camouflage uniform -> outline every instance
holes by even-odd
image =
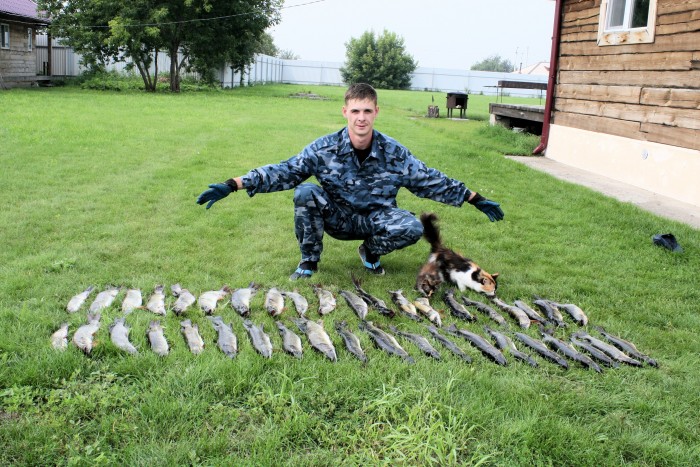
[[[437,170],[429,168],[395,140],[374,130],[371,151],[364,163],[359,164],[352,147],[346,127],[340,131],[320,138],[309,145],[299,154],[279,163],[254,169],[242,177],[242,183],[251,197],[258,193],[267,193],[295,188],[295,229],[303,261],[319,261],[323,246],[322,239],[325,231],[334,238],[345,240],[364,240],[366,248],[372,253],[380,256],[417,242],[422,234],[422,225],[410,212],[397,208],[396,195],[402,186],[420,197],[460,207],[470,192],[463,183],[449,178]],[[321,186],[303,182],[312,176],[315,177]]]

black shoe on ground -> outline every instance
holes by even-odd
[[[380,257],[372,254],[368,252],[364,244],[361,244],[358,248],[358,252],[363,264],[365,268],[369,273],[377,275],[384,275],[385,271],[380,262]]]

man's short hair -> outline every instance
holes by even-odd
[[[371,100],[376,106],[378,101],[377,94],[375,90],[371,85],[364,83],[355,83],[350,85],[345,94],[345,101],[346,105],[349,100]]]

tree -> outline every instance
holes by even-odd
[[[507,72],[511,72],[514,70],[514,66],[510,60],[503,59],[500,55],[491,55],[485,59],[471,66],[471,70],[480,71]]]
[[[122,0],[115,2],[88,0],[39,0],[39,8],[49,12],[52,18],[51,33],[56,37],[61,37],[78,52],[82,54],[87,65],[93,65],[130,60],[140,73],[147,91],[155,91],[157,70],[151,75],[151,68],[159,51],[166,50],[170,57],[170,89],[174,92],[179,91],[180,71],[186,63],[204,75],[228,60],[239,70],[252,61],[256,45],[266,29],[280,22],[279,10],[282,0],[249,0],[242,2],[203,0]]]
[[[343,81],[347,84],[358,82],[364,82],[378,88],[391,89],[404,89],[409,87],[411,82],[411,75],[417,67],[417,63],[405,50],[404,39],[385,29],[382,34],[377,37],[373,31],[367,31],[358,39],[352,38],[346,44],[346,62],[340,70]]]

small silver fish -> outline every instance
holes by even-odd
[[[164,285],[156,285],[154,289],[154,293],[150,297],[147,303],[146,308],[150,311],[154,313],[162,316],[166,316],[165,300]]]
[[[141,307],[143,303],[141,291],[138,289],[128,289],[125,297],[122,302],[122,311],[126,316],[130,313],[135,309]]]
[[[348,305],[357,315],[361,320],[365,319],[368,313],[368,306],[366,302],[358,296],[352,292],[344,290],[341,290],[339,293],[346,301]]]
[[[66,308],[69,313],[73,313],[78,311],[82,306],[88,297],[94,289],[94,286],[89,286],[88,288],[72,297],[69,301]]]
[[[147,333],[148,338],[153,352],[160,356],[164,356],[168,355],[169,351],[169,345],[165,337],[163,329],[161,325],[160,321],[151,321]]]
[[[361,346],[360,340],[347,326],[347,321],[335,322],[336,330],[343,340],[348,351],[355,356],[361,361],[367,363],[367,357]]]
[[[283,312],[284,308],[284,298],[280,291],[277,288],[273,287],[268,290],[268,291],[265,297],[264,304],[265,308],[272,317],[277,317]]]
[[[337,304],[336,300],[333,294],[330,290],[324,289],[318,284],[313,286],[313,289],[317,296],[319,301],[319,314],[323,316],[331,312],[336,308]]]
[[[398,306],[403,315],[415,321],[420,321],[421,319],[419,316],[415,305],[408,300],[403,294],[401,289],[393,291],[389,291],[393,302]]]
[[[304,317],[309,307],[307,299],[295,290],[291,292],[282,292],[283,296],[290,299],[293,303],[297,312],[300,317]]]
[[[293,321],[301,331],[305,333],[312,347],[314,348],[327,357],[331,361],[337,361],[337,356],[335,348],[329,336],[324,329],[322,321],[316,322],[303,318],[294,318]]]
[[[94,346],[94,336],[98,331],[100,327],[100,313],[93,314],[89,313],[87,317],[88,323],[81,326],[77,329],[73,337],[73,341],[75,345],[87,354],[90,354]]]
[[[251,282],[248,287],[236,289],[232,294],[230,302],[235,311],[241,316],[246,317],[250,315],[250,303],[252,298],[257,292],[259,287],[255,283]]]
[[[184,313],[190,306],[196,302],[196,297],[188,290],[181,287],[179,283],[177,284],[171,285],[171,291],[177,299],[173,305],[172,310],[176,315],[180,315]]]
[[[121,317],[122,318],[115,318],[114,322],[110,326],[110,338],[113,344],[119,349],[131,354],[138,354],[138,350],[134,346],[129,340],[129,336],[130,328],[126,326],[125,318]]]
[[[53,348],[57,350],[66,350],[68,343],[68,333],[69,323],[64,323],[51,335],[51,343]]]
[[[441,318],[439,312],[432,307],[429,302],[429,299],[425,297],[419,297],[414,300],[414,304],[419,312],[424,315],[427,319],[438,327],[442,327]]]
[[[237,339],[230,325],[225,324],[221,316],[208,316],[208,318],[211,322],[214,328],[217,330],[218,334],[217,344],[223,353],[230,358],[235,358],[238,352],[237,343]]]
[[[258,326],[246,318],[243,323],[244,328],[247,330],[254,348],[264,357],[271,358],[273,350],[272,344],[268,335],[264,331],[263,325]]]
[[[100,292],[92,303],[89,308],[89,313],[95,313],[110,306],[113,302],[118,294],[119,290],[118,288],[112,286],[108,286],[105,290]]]
[[[549,301],[559,309],[564,311],[571,316],[572,319],[580,326],[586,326],[589,320],[588,317],[582,309],[578,306],[574,304],[568,303],[559,303]]]
[[[217,306],[219,301],[226,297],[230,291],[229,287],[225,285],[219,290],[208,291],[201,294],[198,300],[198,305],[207,315],[211,315],[215,310]]]
[[[199,332],[197,324],[193,324],[189,318],[180,322],[181,326],[181,331],[191,352],[196,355],[201,353],[204,349],[204,342]]]
[[[302,347],[301,338],[296,334],[285,326],[281,321],[277,321],[276,324],[283,342],[283,349],[295,357],[301,359],[303,355],[303,351]]]

